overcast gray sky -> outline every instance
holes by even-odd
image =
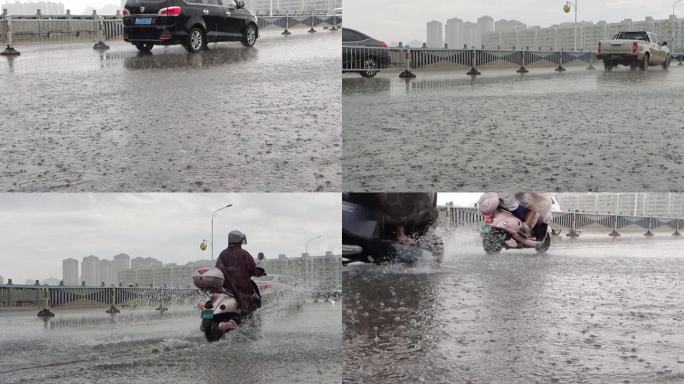
[[[478,17],[487,15],[496,19],[516,19],[530,25],[549,26],[555,24],[574,21],[574,13],[565,14],[562,10],[565,0],[429,0],[419,1],[411,0],[344,0],[344,26],[359,30],[385,42],[418,40],[426,41],[426,23],[434,19],[444,22],[450,18],[457,17],[466,21],[475,22]],[[666,19],[672,12],[673,0],[578,0],[578,19],[589,21],[620,21],[627,18],[642,20],[648,15],[658,19]],[[684,17],[684,2],[677,7],[677,14]]]
[[[61,260],[71,257],[80,260],[90,254],[110,259],[115,254],[123,252],[133,257],[154,257],[166,263],[180,263],[211,258],[210,251],[200,252],[199,245],[202,240],[211,238],[211,212],[229,203],[234,205],[218,213],[215,220],[215,254],[219,253],[227,243],[227,232],[237,228],[247,235],[248,243],[245,247],[254,257],[261,250],[269,259],[283,253],[290,257],[298,256],[304,251],[306,240],[320,234],[323,238],[310,242],[309,254],[322,254],[326,251],[341,252],[341,198],[339,193],[277,194],[89,194],[82,193],[52,194],[0,194],[0,275],[22,285],[26,279],[62,278]]]

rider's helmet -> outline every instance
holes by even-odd
[[[499,205],[500,201],[499,194],[494,192],[483,193],[483,194],[478,201],[478,206],[480,214],[484,216],[488,216],[495,212]]]
[[[247,244],[247,240],[245,234],[244,234],[240,231],[236,230],[232,230],[228,235],[228,243],[230,243]]]

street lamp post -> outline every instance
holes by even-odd
[[[675,10],[676,6],[683,0],[676,0],[673,4],[673,13],[672,11],[673,19],[671,24],[672,32],[672,53],[675,53],[675,27],[676,19]]]
[[[224,209],[228,208],[232,206],[232,204],[228,204],[228,205],[222,207],[216,210],[212,213],[211,222],[211,259],[213,262],[214,256],[214,219],[218,212]]]
[[[574,15],[575,19],[574,26],[574,51],[577,51],[577,45],[578,41],[577,34],[577,29],[578,25],[577,14],[578,0],[567,0],[564,9],[566,13],[569,12],[569,8],[572,6],[574,9]]]
[[[317,239],[322,238],[322,235],[318,235],[318,236],[312,238],[308,240],[307,239],[305,250],[305,252],[308,256],[308,247],[310,242]]]

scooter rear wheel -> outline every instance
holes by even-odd
[[[204,333],[206,338],[208,342],[215,342],[219,340],[223,337],[224,333],[219,329],[218,325],[219,325],[218,321],[212,321],[209,327],[205,328]]]
[[[542,246],[536,249],[537,252],[541,254],[543,254],[547,252],[550,246],[551,240],[551,238],[549,234],[547,233],[543,241]]]

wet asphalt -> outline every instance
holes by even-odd
[[[461,191],[504,190],[515,184],[519,190],[569,191],[682,190],[684,174],[684,139],[681,134],[684,123],[683,96],[684,66],[673,65],[668,72],[654,66],[644,73],[622,68],[606,74],[602,69],[588,71],[582,67],[569,67],[567,72],[560,74],[549,68],[531,68],[528,75],[517,75],[514,69],[481,69],[482,76],[473,79],[465,75],[464,71],[416,71],[417,79],[408,81],[398,78],[398,72],[383,73],[372,79],[364,79],[356,74],[344,74],[343,79],[343,191]]]
[[[411,268],[396,266],[350,265],[343,273],[345,294],[343,321],[345,329],[343,343],[344,383],[671,383],[684,381],[684,300],[681,294],[684,272],[684,241],[660,234],[649,240],[639,234],[613,240],[604,234],[572,240],[555,236],[549,254],[537,255],[535,251],[505,251],[499,255],[486,257],[476,232],[459,232],[446,242],[446,258],[442,267],[422,266]]]
[[[1,58],[0,66],[0,191],[50,192],[109,191],[197,191],[339,191],[341,187],[341,168],[340,33],[327,31],[310,34],[300,30],[287,38],[273,32],[266,32],[250,50],[237,43],[210,44],[209,50],[191,56],[180,46],[154,48],[151,55],[140,54],[133,46],[122,41],[109,42],[110,50],[100,53],[92,49],[92,43],[18,45],[21,55],[13,59]]]
[[[249,384],[286,382],[311,383],[339,383],[341,374],[340,346],[341,334],[341,304],[325,303],[306,303],[300,308],[292,307],[266,310],[262,313],[260,325],[252,324],[216,343],[208,344],[199,330],[199,312],[189,307],[172,306],[163,316],[151,309],[125,309],[112,320],[103,310],[78,310],[55,309],[56,317],[46,323],[35,317],[35,311],[11,312],[0,312],[0,381],[4,384],[27,383],[151,383],[155,384],[206,383],[245,383]]]

